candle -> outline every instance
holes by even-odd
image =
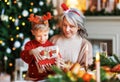
[[[99,53],[96,53],[96,82],[100,82],[100,57]]]
[[[100,62],[100,56],[98,52],[96,54],[96,62]]]

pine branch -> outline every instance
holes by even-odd
[[[120,63],[120,61],[118,57],[116,56],[118,55],[113,54],[113,56],[117,62],[118,63]]]

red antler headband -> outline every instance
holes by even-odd
[[[74,12],[76,14],[80,16],[81,15],[77,12],[73,10],[69,10],[68,6],[64,3],[62,3],[61,6],[64,11]]]
[[[44,21],[47,20],[51,19],[52,17],[50,12],[47,12],[47,15],[43,15],[42,18]]]
[[[34,14],[30,14],[30,17],[27,19],[31,22],[38,23],[42,24],[43,22],[52,18],[51,13],[49,12],[47,12],[47,14],[42,16],[40,20],[39,16],[35,16]]]

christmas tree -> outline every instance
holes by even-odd
[[[30,33],[31,26],[30,22],[28,20],[28,16],[32,13],[36,14],[37,15],[42,15],[48,13],[46,12],[51,12],[53,16],[56,15],[57,15],[56,10],[53,6],[52,2],[51,0],[45,1],[47,0],[0,0],[0,61],[4,62],[3,63],[3,65],[6,70],[6,72],[11,74],[14,70],[15,66],[15,59],[20,57],[20,51],[22,50],[23,46],[25,43],[26,42],[32,38],[31,31]],[[54,35],[56,32],[54,28],[55,25],[57,21],[53,17],[53,19],[49,21],[51,29],[50,30],[50,36]]]

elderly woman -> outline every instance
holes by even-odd
[[[85,67],[87,67],[92,64],[93,60],[92,51],[92,46],[90,42],[86,39],[88,34],[87,33],[87,32],[84,25],[85,21],[85,16],[78,10],[74,8],[69,8],[64,4],[62,4],[62,6],[64,10],[63,16],[61,18],[61,25],[60,30],[61,28],[61,33],[52,37],[50,40],[54,43],[59,46],[60,50],[60,52],[62,56],[65,61],[69,61],[74,63],[78,62],[81,65]]]

